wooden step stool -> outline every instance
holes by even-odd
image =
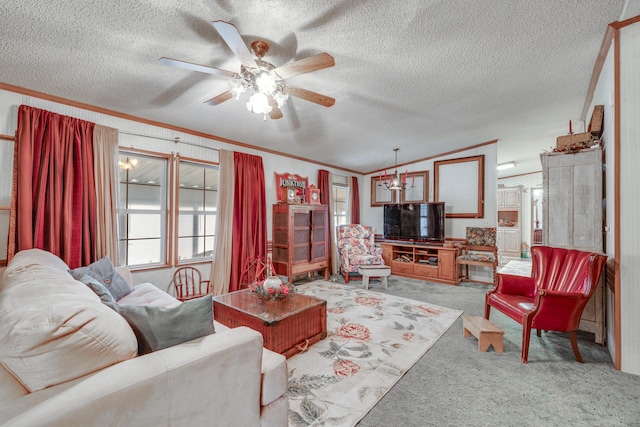
[[[495,351],[501,353],[503,352],[503,338],[504,332],[488,320],[481,316],[463,316],[463,331],[464,337],[468,337],[472,335],[478,339],[478,350],[481,352],[486,352],[490,345],[493,345]]]

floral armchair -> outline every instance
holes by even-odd
[[[349,273],[357,272],[360,265],[384,265],[382,254],[382,248],[375,246],[374,239],[374,228],[369,226],[365,226],[358,224],[350,224],[346,225],[336,226],[337,240],[336,244],[339,257],[339,265],[340,273],[344,275],[346,284],[349,280]]]

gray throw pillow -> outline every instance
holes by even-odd
[[[70,271],[71,275],[77,280],[80,280],[83,276],[87,275],[95,279],[106,287],[116,301],[129,294],[131,290],[125,280],[116,271],[111,261],[107,255],[101,259],[96,261],[88,266],[80,267]]]
[[[138,339],[140,355],[172,346],[214,333],[213,318],[212,295],[186,301],[175,307],[141,306],[108,304],[122,315],[130,324]]]
[[[117,303],[113,296],[105,286],[101,283],[92,277],[85,274],[79,281],[85,284],[97,294],[100,298],[102,302],[109,303]]]

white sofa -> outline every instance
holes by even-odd
[[[18,253],[5,269],[0,286],[0,425],[23,426],[197,426],[287,426],[288,401],[285,393],[287,385],[287,371],[285,357],[262,348],[262,336],[256,331],[243,327],[230,329],[216,322],[214,334],[137,357],[137,341],[129,324],[116,312],[102,303],[96,294],[69,274],[67,265],[57,257],[45,251],[32,249]],[[119,300],[118,304],[171,306],[181,303],[150,283],[132,286],[133,292]],[[131,287],[131,276],[125,268],[120,273]]]

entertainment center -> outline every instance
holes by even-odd
[[[457,285],[459,276],[456,269],[456,258],[458,249],[444,244],[445,238],[445,204],[440,202],[423,203],[384,204],[384,238],[378,241],[383,249],[383,257],[385,264],[391,267],[391,274]]]

